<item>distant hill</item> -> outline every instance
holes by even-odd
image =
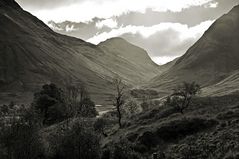
[[[125,40],[121,38],[111,38],[113,39],[109,39],[104,42],[100,43],[98,46],[102,49],[105,54],[106,55],[102,57],[105,62],[105,64],[111,68],[112,69],[117,71],[116,73],[118,74],[125,79],[128,79],[125,81],[131,81],[131,83],[136,83],[134,84],[145,82],[147,82],[154,77],[160,72],[159,66],[152,61],[148,55],[146,51],[136,46],[131,44]],[[133,71],[133,70],[137,70],[138,71]]]
[[[180,58],[177,61],[169,70],[158,76],[152,79],[149,85],[152,87],[162,89],[168,92],[173,87],[184,81],[195,81],[205,87],[213,85],[230,76],[235,71],[239,70],[239,34],[238,30],[239,26],[239,6],[235,6],[229,13],[224,15],[217,20],[212,25],[196,43]]]
[[[123,78],[126,83],[130,85],[144,82],[157,75],[158,66],[152,62],[145,51],[123,40],[123,43],[110,43],[110,39],[104,44],[97,46],[76,38],[70,37],[53,32],[49,27],[32,15],[24,10],[13,0],[1,0],[0,3],[0,86],[0,101],[18,100],[22,102],[31,100],[32,92],[36,91],[43,84],[52,82],[60,84],[64,81],[70,79],[78,83],[86,85],[97,104],[104,104],[107,99],[112,93],[112,87],[111,83],[112,79],[118,74]],[[147,64],[143,67],[138,67],[137,60],[141,57],[142,64]],[[123,48],[121,45],[127,46],[130,49],[120,50]],[[118,51],[112,50],[106,48],[114,48]],[[142,80],[137,80],[143,76]],[[137,56],[135,59],[131,56]],[[122,53],[120,56],[118,53]]]

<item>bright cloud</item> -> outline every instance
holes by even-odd
[[[130,25],[123,27],[116,28],[109,32],[105,32],[96,35],[87,41],[92,43],[97,44],[113,37],[122,37],[134,44],[143,48],[148,52],[152,59],[154,61],[159,64],[164,64],[184,54],[190,46],[192,46],[202,35],[209,27],[214,21],[205,21],[200,24],[193,27],[186,25],[178,23],[160,23],[160,24],[148,27],[142,26],[134,26]]]
[[[111,18],[109,19],[108,19],[101,21],[97,23],[96,22],[96,27],[100,29],[104,27],[104,26],[114,29],[112,28],[116,28],[118,25],[117,21]]]
[[[74,25],[69,26],[68,24],[66,27],[66,32],[69,32],[77,30],[77,29],[74,28]]]
[[[87,41],[96,44],[97,44],[110,38],[115,37],[121,36],[121,35],[129,33],[132,34],[137,34],[137,33],[141,35],[146,39],[155,34],[155,33],[162,32],[169,30],[172,30],[178,33],[179,37],[181,40],[182,41],[191,38],[195,38],[200,37],[203,33],[213,22],[214,21],[205,21],[207,22],[202,22],[202,23],[198,25],[193,27],[189,27],[186,25],[178,23],[160,23],[160,24],[149,27],[139,26],[131,26],[131,25],[124,27],[120,27],[116,29],[114,29],[110,32],[106,32],[96,35]]]
[[[25,8],[35,14],[36,16],[45,21],[53,20],[58,22],[66,20],[75,21],[88,21],[95,17],[104,18],[109,18],[113,16],[121,15],[121,14],[134,11],[137,12],[145,12],[146,8],[151,8],[155,11],[160,11],[162,12],[167,11],[178,12],[185,8],[189,8],[193,6],[199,6],[206,5],[211,2],[215,2],[212,0],[82,0],[75,0],[74,3],[71,3],[51,9],[43,9],[35,10],[37,9]]]
[[[213,2],[209,3],[206,5],[204,6],[207,8],[217,8],[219,3],[217,2]]]

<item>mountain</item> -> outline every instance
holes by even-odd
[[[169,70],[151,80],[150,87],[158,88],[167,91],[172,89],[176,85],[184,81],[195,81],[200,84],[204,87],[208,86],[213,85],[230,76],[236,71],[239,70],[239,34],[238,30],[239,26],[239,6],[235,6],[229,13],[224,15],[215,21],[212,25],[196,43],[180,58],[176,62]]]
[[[125,79],[128,79],[125,81],[129,81],[136,84],[139,83],[146,82],[156,76],[160,71],[159,66],[152,61],[148,55],[146,51],[136,46],[131,44],[125,40],[121,38],[113,38],[103,42],[98,45],[103,51],[105,53],[105,57],[102,57],[107,64],[111,69],[116,70],[117,70],[117,74],[118,74]],[[132,70],[137,70],[137,72],[131,71]]]
[[[112,80],[120,69],[120,74],[126,83],[131,85],[137,83],[136,78],[140,78],[142,74],[145,76],[144,80],[149,79],[158,72],[152,73],[148,71],[153,67],[157,70],[158,66],[153,63],[146,53],[141,49],[132,45],[125,40],[124,43],[133,48],[137,48],[135,53],[133,54],[145,58],[141,60],[145,63],[150,63],[149,68],[142,72],[143,68],[130,66],[138,63],[130,56],[132,49],[122,56],[120,58],[117,53],[113,54],[114,51],[108,52],[100,46],[97,46],[76,38],[70,37],[53,32],[49,27],[32,15],[24,10],[13,0],[1,0],[0,3],[0,84],[0,101],[5,102],[11,100],[22,102],[30,101],[33,93],[46,83],[52,82],[60,84],[69,79],[75,82],[86,85],[96,104],[104,104],[112,93]],[[127,68],[128,64],[130,69],[122,69],[120,68],[123,63]],[[131,72],[134,72],[132,77]]]

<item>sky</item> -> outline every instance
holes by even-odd
[[[146,50],[152,59],[154,61],[159,64],[164,64],[184,54],[203,34],[215,20],[232,9],[232,7],[239,4],[239,0],[16,0],[24,9],[36,16],[50,26],[54,31],[64,34],[77,37],[92,43],[97,44],[110,38],[115,37],[121,37],[134,44]]]

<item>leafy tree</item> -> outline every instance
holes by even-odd
[[[1,106],[1,110],[0,108],[1,114],[5,115],[9,113],[9,107],[6,105]]]
[[[140,107],[137,102],[136,100],[132,99],[131,99],[125,103],[124,108],[128,114],[132,115],[137,113],[140,112],[139,107]]]
[[[90,98],[86,98],[82,100],[79,104],[79,108],[78,112],[81,117],[88,117],[92,118],[97,116],[98,114],[95,107],[95,103],[93,101],[92,102]]]
[[[38,124],[33,121],[29,116],[29,114],[25,113],[27,114],[22,114],[22,116],[12,116],[10,120],[6,120],[5,122],[1,124],[0,129],[0,148],[3,150],[0,150],[0,158],[3,159],[27,159],[36,158],[43,153],[42,148],[42,147],[39,135],[37,134],[39,133],[38,128]]]
[[[59,144],[59,146],[56,152],[54,159],[99,159],[100,157],[100,148],[99,139],[97,135],[91,130],[90,130],[79,124],[75,124],[72,129],[71,129],[67,132],[65,134],[62,138]]]
[[[194,82],[190,83],[184,82],[183,85],[179,86],[176,90],[175,88],[174,91],[172,95],[167,98],[166,105],[172,106],[176,108],[178,110],[183,114],[185,109],[189,107],[190,104],[193,97],[197,95],[200,91],[201,90],[200,85],[199,85]]]
[[[66,103],[68,103],[68,111],[66,111],[70,114],[67,116],[72,117],[76,115],[77,115],[77,111],[78,107],[80,107],[83,102],[83,101],[85,98],[89,98],[88,93],[86,88],[83,83],[80,85],[75,83],[71,81],[71,83],[69,83],[65,84],[65,91]]]
[[[142,158],[134,151],[134,145],[126,139],[127,140],[122,140],[118,143],[111,146],[112,147],[111,154],[111,158],[114,159],[138,159]]]
[[[64,120],[66,117],[66,104],[64,98],[65,98],[64,95],[63,91],[54,84],[47,84],[43,86],[41,91],[34,94],[34,100],[32,104],[33,106],[39,113],[42,116],[43,120],[43,125],[47,125]]]
[[[124,92],[126,87],[125,86],[123,83],[122,79],[118,77],[114,79],[113,83],[115,87],[116,92],[115,99],[114,103],[113,104],[116,108],[118,115],[118,120],[119,128],[122,128],[122,122],[121,124],[122,114],[122,106],[123,106],[125,102],[124,97]]]

